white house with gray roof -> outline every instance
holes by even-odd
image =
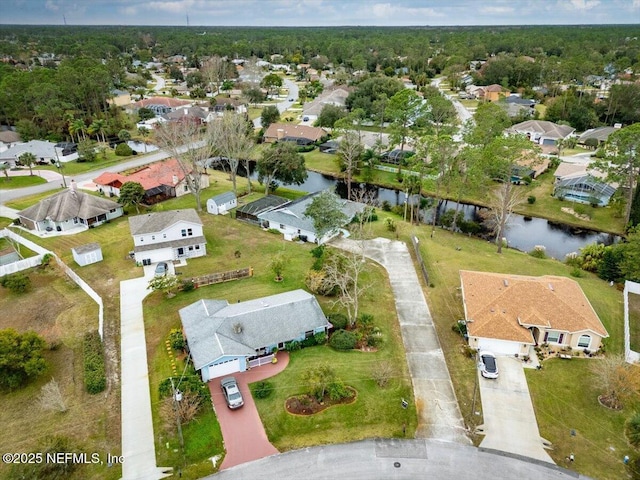
[[[202,223],[195,209],[185,209],[151,213],[129,217],[130,231],[134,240],[134,257],[136,261],[145,264],[151,264],[163,261],[170,261],[198,257],[206,255],[206,240],[204,236]]]
[[[250,360],[267,355],[285,347],[285,343],[293,341],[301,341],[318,333],[326,333],[331,326],[314,296],[306,291],[300,289],[292,291],[242,302],[230,303],[225,300],[211,300],[203,299],[179,310],[183,330],[195,368],[200,371],[204,381],[246,370]]]
[[[315,192],[288,203],[279,208],[274,209],[260,214],[258,216],[264,228],[277,230],[284,234],[284,238],[289,241],[299,238],[314,243],[322,244],[341,233],[337,230],[326,233],[322,238],[319,238],[314,225],[313,219],[304,213],[315,197],[323,192]],[[364,211],[366,204],[340,199],[342,210],[347,219],[345,225],[351,222],[355,215]]]
[[[31,153],[36,157],[36,161],[49,163],[68,162],[78,158],[77,151],[68,155],[63,155],[64,148],[56,147],[54,143],[48,141],[34,140],[24,143],[17,143],[4,151],[0,152],[0,163],[7,162],[13,168],[19,160],[22,155],[26,153]]]

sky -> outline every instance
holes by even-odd
[[[620,24],[640,24],[640,0],[0,0],[0,24],[64,24],[65,20],[68,25],[164,25],[187,26],[206,26],[322,26],[365,25],[386,26],[419,25],[441,26],[446,25]]]

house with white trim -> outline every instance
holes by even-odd
[[[269,355],[278,350],[284,349],[286,343],[293,341],[301,341],[318,333],[326,333],[331,327],[316,298],[306,291],[301,289],[237,303],[230,303],[225,300],[214,300],[202,299],[179,310],[183,331],[186,338],[189,352],[195,367],[199,371],[204,381],[247,370],[252,361]]]
[[[206,240],[203,233],[203,225],[195,209],[184,209],[151,213],[129,217],[130,231],[134,241],[134,257],[137,262],[148,265],[153,263],[206,256]]]
[[[609,335],[578,283],[570,278],[546,275],[540,277],[460,270],[462,296],[469,344],[474,349],[491,351],[497,355],[514,355],[525,356],[533,354],[532,347],[547,343],[552,350],[565,350],[595,352]]]

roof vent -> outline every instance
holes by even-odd
[[[508,287],[509,285],[509,283],[507,279],[504,279],[503,282],[505,287]]]
[[[554,288],[552,284],[550,283],[549,282],[548,286],[551,291],[554,291]]]
[[[243,331],[243,325],[240,323],[236,323],[233,325],[233,329],[234,333],[239,334],[241,334]]]

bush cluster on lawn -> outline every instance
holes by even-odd
[[[1,286],[10,290],[15,293],[23,293],[27,291],[31,286],[31,282],[30,278],[26,275],[20,272],[0,277],[0,284]]]
[[[355,348],[357,344],[357,338],[356,334],[352,331],[344,330],[338,330],[331,336],[330,341],[330,346],[337,350],[350,350]]]
[[[13,329],[0,330],[0,389],[12,390],[25,384],[29,379],[34,378],[45,371],[47,365],[42,353],[47,342],[34,332],[30,331],[19,333]]]
[[[125,143],[121,143],[115,148],[115,152],[116,156],[129,156],[133,155],[133,150]]]
[[[176,390],[180,390],[182,392],[188,392],[193,394],[199,398],[203,403],[211,396],[206,384],[202,382],[193,369],[191,369],[185,376],[178,378],[174,377],[173,380]],[[171,378],[166,378],[160,382],[158,389],[159,395],[162,399],[170,397],[173,395],[173,388],[171,382]]]
[[[264,399],[269,397],[272,393],[274,389],[273,384],[267,381],[261,381],[251,386],[251,390],[254,397],[260,399]]]
[[[91,394],[96,394],[105,390],[106,386],[106,380],[105,365],[102,341],[97,331],[85,333],[83,345],[84,367],[84,381],[87,392]]]
[[[172,349],[179,351],[184,351],[186,346],[185,340],[181,330],[176,327],[169,332],[168,339],[170,343]]]

